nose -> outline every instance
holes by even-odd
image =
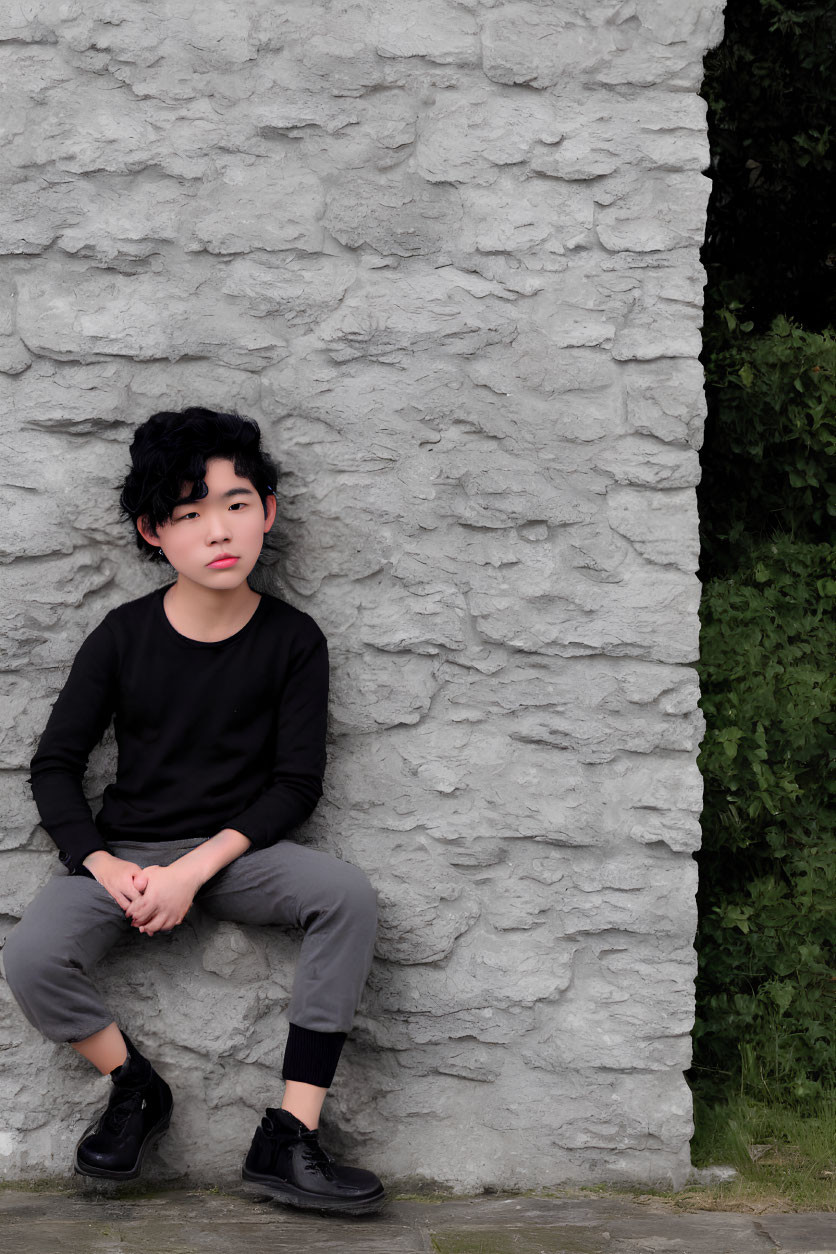
[[[222,543],[230,539],[229,514],[225,511],[218,513],[213,512],[209,514],[206,536],[206,540],[207,544],[213,544]]]

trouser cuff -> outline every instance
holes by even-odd
[[[326,1033],[304,1028],[290,1023],[281,1078],[327,1088],[331,1085],[347,1033],[342,1032]]]

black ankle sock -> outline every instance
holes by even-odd
[[[140,1052],[127,1035],[123,1032],[127,1053],[125,1061],[108,1074],[115,1084],[127,1080],[146,1082],[150,1077],[153,1070],[150,1063]]]
[[[327,1088],[331,1086],[347,1032],[323,1033],[290,1023],[281,1078]]]

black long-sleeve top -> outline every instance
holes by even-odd
[[[164,587],[110,611],[81,645],[31,762],[31,787],[44,827],[55,842],[69,871],[77,873],[85,856],[115,840],[164,841],[193,837],[208,838],[224,828],[239,830],[257,847],[267,847],[287,835],[312,812],[322,794],[329,680],[327,640],[313,618],[276,597],[263,595],[251,619],[234,635],[218,642],[195,641],[177,632],[164,613]],[[81,785],[89,756],[113,718],[118,751],[117,777],[104,791],[102,808],[94,819]]]

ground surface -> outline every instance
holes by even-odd
[[[0,1254],[36,1254],[64,1250],[79,1254],[250,1254],[256,1251],[302,1251],[306,1254],[558,1254],[836,1254],[836,1217],[832,1214],[785,1214],[683,1213],[613,1197],[574,1198],[490,1197],[441,1201],[421,1200],[394,1201],[379,1215],[355,1220],[297,1212],[235,1194],[197,1191],[162,1192],[136,1197],[121,1197],[95,1191],[22,1191],[9,1188],[0,1191]]]

